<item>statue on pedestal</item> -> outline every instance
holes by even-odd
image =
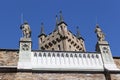
[[[97,24],[95,31],[95,32],[97,35],[98,41],[104,41],[105,39],[105,35],[102,31],[98,25]]]
[[[26,21],[25,23],[20,26],[21,31],[22,29],[23,34],[23,38],[30,38],[31,36],[31,31],[30,27]]]

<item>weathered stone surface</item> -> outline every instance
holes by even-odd
[[[111,74],[110,77],[111,75],[111,80],[120,80],[120,74]]]
[[[114,58],[114,61],[117,67],[120,69],[120,58]]]
[[[105,78],[104,74],[90,74],[76,73],[31,73],[25,72],[27,73],[23,72],[20,72],[16,73],[0,73],[0,80],[105,80]]]
[[[16,73],[0,73],[0,80],[14,80]]]
[[[75,73],[33,73],[33,80],[105,80],[105,78],[104,74],[89,74]]]
[[[18,51],[0,51],[0,66],[17,66],[18,60]]]
[[[33,76],[32,73],[19,72],[17,73],[16,74],[14,79],[17,80],[33,80]]]

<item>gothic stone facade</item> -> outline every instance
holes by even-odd
[[[30,27],[28,23],[24,23],[21,28],[23,32],[23,36],[20,40],[20,48],[18,49],[0,49],[0,80],[119,80],[120,78],[120,57],[112,57],[112,53],[109,45],[105,38],[104,34],[98,25],[97,24],[95,32],[97,35],[98,40],[96,46],[96,51],[94,52],[86,52],[84,41],[84,40],[81,36],[79,30],[77,31],[77,35],[73,35],[68,29],[67,31],[67,25],[64,21],[61,13],[60,15],[60,19],[59,21],[57,17],[56,20],[56,27],[54,31],[49,35],[45,35],[43,23],[41,27],[41,32],[39,36],[38,35],[39,43],[39,50],[32,50],[32,46],[31,33]]]
[[[112,79],[107,79],[110,80],[119,80],[120,78],[120,72],[109,72],[109,75],[107,75],[107,72],[98,72],[100,71],[96,72],[98,71],[92,72],[87,71],[81,72],[83,71],[77,72],[48,72],[50,71],[46,72],[48,71],[44,72],[44,71],[39,72],[35,71],[37,72],[27,71],[19,71],[17,70],[17,66],[19,55],[19,50],[11,49],[0,49],[0,67],[1,65],[0,70],[0,80],[106,80],[106,76],[110,77]],[[113,57],[115,63],[120,70],[120,57]]]

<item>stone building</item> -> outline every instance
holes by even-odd
[[[32,50],[32,45],[31,32],[29,24],[25,22],[20,27],[23,33],[23,37],[21,38],[20,39],[20,44],[19,42],[20,48],[18,49],[0,49],[0,80],[120,80],[120,57],[113,57],[110,48],[109,44],[105,39],[104,33],[101,29],[97,23],[96,27],[95,32],[97,36],[98,40],[96,43],[96,51],[92,52],[87,52],[85,46],[84,40],[80,34],[79,28],[76,29],[78,30],[76,35],[74,35],[67,29],[67,25],[63,19],[62,13],[60,11],[60,20],[56,15],[56,25],[55,29],[51,34],[47,35],[46,35],[44,31],[44,26],[42,22],[41,27],[41,31],[38,37],[39,46],[39,50]]]
[[[39,36],[38,35],[39,41],[39,47],[40,45],[39,49],[44,50],[48,50],[63,51],[77,51],[84,52],[86,51],[84,43],[84,39],[80,36],[80,32],[78,31],[77,30],[77,35],[73,35],[67,28],[67,25],[64,21],[62,15],[62,13],[60,13],[60,19],[59,21],[57,15],[56,18],[56,25],[55,30],[49,35],[47,37],[44,31],[44,26],[42,22],[41,28],[41,32]]]

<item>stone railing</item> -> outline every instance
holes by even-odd
[[[79,53],[69,52],[32,52],[31,59],[32,65],[32,69],[35,70],[69,70],[67,71],[71,70],[69,71],[78,70],[76,71],[83,70],[96,70],[100,71],[104,69],[103,66],[102,57],[101,59],[101,54],[97,53],[81,53],[77,52]]]

